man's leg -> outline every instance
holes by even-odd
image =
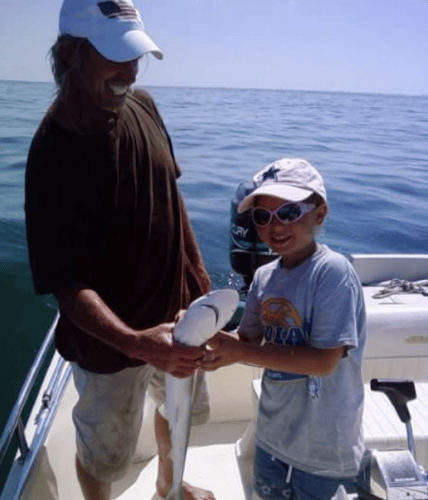
[[[165,498],[172,484],[172,462],[169,455],[171,449],[170,445],[168,421],[164,418],[162,416],[156,408],[155,415],[155,434],[158,447],[158,474],[156,483],[156,487],[158,495]]]
[[[158,466],[158,475],[156,483],[157,490],[157,494],[162,498],[166,497],[172,485],[173,465],[170,456],[171,446],[169,428],[168,422],[162,414],[166,395],[165,386],[165,375],[161,370],[156,370],[152,377],[149,387],[150,393],[156,404],[155,421],[155,432],[158,448],[159,459]],[[195,377],[195,383],[192,410],[192,424],[196,425],[204,423],[209,419],[209,408],[208,393],[205,375],[200,371]],[[209,491],[195,487],[183,482],[184,500],[215,500],[213,493]]]
[[[155,417],[155,431],[158,448],[159,457],[158,462],[158,475],[156,485],[158,495],[162,498],[166,497],[172,485],[173,465],[170,456],[171,446],[170,442],[168,421],[156,410]],[[183,482],[184,500],[215,500],[213,493],[207,490],[195,487]]]
[[[111,487],[111,483],[104,483],[97,480],[87,473],[83,469],[77,456],[76,457],[76,467],[77,475],[85,500],[109,500],[110,496]]]

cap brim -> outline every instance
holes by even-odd
[[[89,40],[99,53],[108,60],[116,62],[125,62],[137,59],[147,53],[151,53],[158,59],[163,59],[163,53],[148,35],[143,30],[131,30],[122,34],[118,34],[113,38],[112,34],[105,36],[93,36]]]
[[[260,187],[256,189],[249,195],[245,197],[239,205],[237,209],[238,213],[242,213],[252,208],[255,196],[266,195],[276,197],[288,201],[297,202],[302,201],[310,196],[314,192],[312,191],[288,185],[281,184],[277,184],[271,184]]]

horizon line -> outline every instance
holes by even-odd
[[[210,90],[243,90],[266,91],[306,92],[321,93],[332,93],[353,94],[376,95],[394,96],[415,97],[428,97],[428,93],[424,94],[416,93],[390,92],[382,91],[369,91],[337,90],[315,89],[302,89],[286,88],[272,87],[268,88],[254,87],[246,87],[236,86],[238,87],[226,86],[221,87],[215,86],[181,85],[172,85],[150,84],[146,85],[138,84],[138,80],[135,85],[136,87],[151,88],[176,88]],[[23,83],[48,84],[55,85],[55,81],[37,80],[21,80],[0,78],[0,82]]]

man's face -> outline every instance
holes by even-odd
[[[135,82],[138,71],[138,59],[132,61],[120,63],[107,60],[102,56],[89,44],[80,52],[80,58],[76,66],[76,74],[80,85],[99,108],[108,111],[116,111],[124,104],[126,95],[130,89],[131,85]]]

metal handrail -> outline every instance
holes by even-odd
[[[27,376],[1,436],[0,441],[0,464],[2,463],[14,434],[18,436],[18,444],[23,460],[27,456],[29,449],[28,444],[23,431],[22,414],[25,405],[31,392],[32,388],[50,348],[53,341],[55,328],[59,318],[59,311],[56,316],[47,333]]]
[[[71,377],[72,369],[70,363],[59,357],[54,373],[47,389],[44,393],[41,409],[36,417],[37,427],[30,446],[29,452],[25,458],[20,460],[21,466],[19,480],[13,484],[11,495],[6,494],[5,498],[12,500],[20,500],[30,478],[31,474],[39,456],[39,452],[45,441],[55,417],[64,392]]]

